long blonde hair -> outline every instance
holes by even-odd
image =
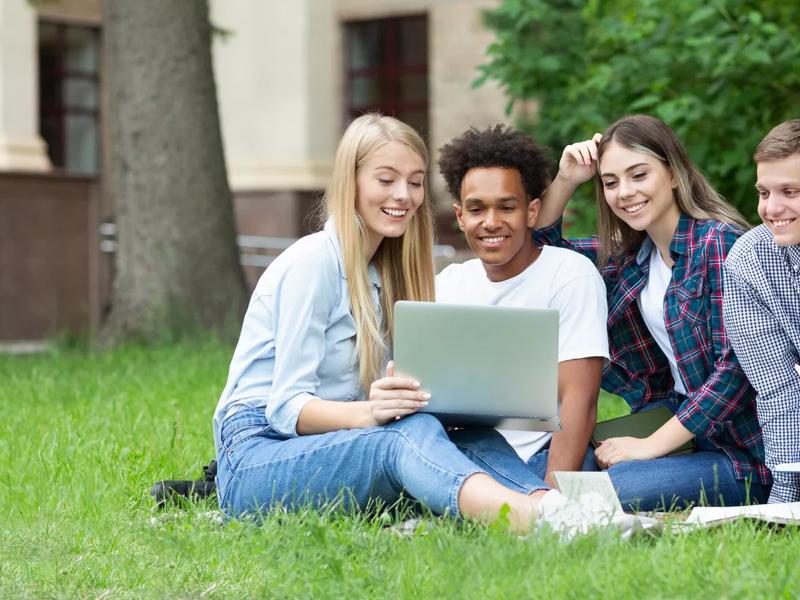
[[[607,128],[598,147],[598,156],[600,160],[606,148],[613,142],[658,159],[670,170],[677,184],[674,196],[680,211],[697,220],[718,220],[746,231],[751,227],[743,216],[716,191],[693,163],[676,135],[663,121],[649,115],[630,115],[620,119]],[[641,245],[646,233],[632,229],[613,213],[604,198],[602,182],[598,171],[596,182],[598,246],[597,266],[603,269],[611,257],[618,258],[634,251]]]
[[[390,142],[398,142],[407,146],[421,158],[427,169],[428,153],[425,144],[417,132],[410,126],[394,118],[372,113],[358,117],[349,125],[340,142],[335,157],[332,179],[324,197],[324,209],[327,217],[332,217],[342,252],[352,314],[356,325],[356,360],[359,366],[359,378],[362,388],[367,392],[372,382],[379,377],[386,349],[392,343],[394,322],[393,305],[399,300],[432,301],[434,297],[433,254],[433,217],[426,184],[422,203],[412,216],[405,233],[398,238],[383,238],[372,260],[381,277],[381,290],[380,301],[384,321],[380,324],[372,300],[372,285],[368,276],[368,265],[364,258],[367,230],[356,209],[357,191],[356,179],[358,172],[378,149]]]

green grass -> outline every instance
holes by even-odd
[[[505,597],[708,598],[797,597],[800,592],[800,544],[794,527],[778,532],[743,522],[702,532],[623,542],[610,532],[599,532],[568,544],[557,544],[552,535],[537,534],[524,541],[497,528],[432,519],[413,536],[401,538],[386,528],[387,516],[341,516],[311,512],[273,516],[260,525],[232,521],[221,527],[199,516],[212,505],[189,506],[183,514],[172,510],[172,520],[151,523],[158,516],[146,492],[155,479],[197,477],[201,464],[212,455],[210,416],[225,378],[231,348],[223,343],[210,341],[155,348],[129,347],[100,355],[69,349],[35,357],[0,357],[0,528],[0,598],[191,598],[324,597],[499,598]],[[600,417],[608,418],[624,410],[617,400],[604,398]]]

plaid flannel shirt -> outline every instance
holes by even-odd
[[[622,396],[635,412],[650,403],[664,401],[673,408],[678,420],[693,434],[707,439],[731,459],[737,479],[751,478],[763,484],[771,483],[771,476],[764,463],[764,449],[755,406],[755,395],[734,354],[723,326],[722,309],[723,264],[728,251],[742,232],[729,225],[714,220],[696,220],[682,213],[670,246],[671,257],[675,262],[664,302],[666,327],[687,396],[675,392],[668,361],[644,323],[636,298],[646,284],[653,241],[647,236],[637,254],[631,253],[618,260],[611,259],[602,272],[607,289],[609,313],[608,326],[611,359],[603,374],[602,387],[612,393]],[[596,262],[598,243],[596,237],[570,240],[563,239],[560,220],[551,226],[535,231],[537,242],[574,249]]]

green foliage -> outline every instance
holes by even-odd
[[[539,141],[559,151],[564,145],[587,138],[627,113],[655,114],[673,128],[713,185],[751,221],[757,221],[754,189],[755,171],[751,158],[757,144],[770,128],[786,119],[798,117],[797,106],[800,95],[800,4],[778,0],[712,0],[704,4],[689,0],[506,0],[495,10],[485,14],[486,24],[497,34],[477,84],[492,78],[502,85],[509,99],[508,111],[519,101],[539,101],[538,119],[519,124],[536,135]]]

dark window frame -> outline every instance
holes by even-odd
[[[394,16],[364,20],[353,20],[344,22],[344,119],[345,125],[358,116],[367,112],[376,111],[392,116],[400,116],[405,110],[425,113],[423,137],[427,137],[429,126],[429,88],[427,87],[425,100],[401,100],[401,80],[404,75],[421,75],[427,78],[429,73],[428,15],[424,14]],[[356,27],[372,24],[381,26],[380,37],[384,60],[380,66],[353,68],[350,63],[354,31]],[[425,44],[424,63],[402,64],[398,53],[399,44],[398,39],[401,26],[413,22],[424,25]],[[381,99],[376,102],[357,104],[352,103],[353,83],[355,78],[364,78],[374,80],[378,87]]]
[[[45,18],[39,18],[37,26],[37,56],[39,72],[39,122],[40,132],[48,145],[48,154],[55,171],[66,173],[74,173],[67,167],[69,163],[67,133],[67,117],[72,116],[82,116],[94,118],[96,141],[95,150],[96,172],[77,172],[82,175],[99,175],[102,170],[101,131],[102,121],[101,116],[102,31],[99,25]],[[68,30],[83,30],[89,32],[93,38],[97,53],[96,72],[73,68],[67,65]],[[63,90],[68,80],[94,83],[96,91],[96,107],[92,107],[68,105],[63,97]],[[53,28],[56,33],[56,50],[57,61],[55,66],[44,69],[41,51],[42,40],[41,27]],[[58,81],[51,86],[58,91],[58,99],[46,105],[42,92],[44,81],[48,79]],[[53,127],[55,134],[46,138],[44,134],[44,122],[56,123]]]

